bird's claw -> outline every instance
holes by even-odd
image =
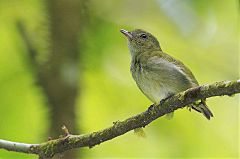
[[[153,104],[149,106],[147,111],[149,112],[153,109],[154,105],[155,104]]]
[[[167,99],[171,98],[174,94],[170,94],[170,95],[160,101],[160,105],[164,105],[163,104]]]
[[[163,104],[166,100],[168,98],[165,98],[160,101],[160,105],[164,105]]]

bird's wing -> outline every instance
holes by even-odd
[[[169,55],[161,51],[153,51],[150,53],[147,54],[151,54],[148,59],[150,65],[151,64],[156,66],[154,67],[158,67],[158,65],[159,61],[163,61],[163,60],[168,62],[174,66],[175,68],[175,69],[179,70],[179,72],[185,76],[187,76],[188,80],[192,83],[192,87],[197,86],[198,86],[198,83],[192,72],[180,61],[175,59]],[[155,66],[150,66],[153,67]]]

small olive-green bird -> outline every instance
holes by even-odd
[[[162,99],[162,101],[170,97],[175,94],[183,91],[189,89],[187,88],[195,87],[199,85],[197,81],[192,73],[183,63],[167,54],[163,52],[158,41],[152,34],[140,29],[137,29],[130,32],[126,30],[122,29],[120,31],[126,36],[128,41],[128,45],[131,55],[131,72],[134,79],[136,83],[139,88],[154,104],[158,104]],[[195,103],[190,105],[189,107],[201,113],[208,119],[214,116],[209,109],[206,104],[206,100],[202,99],[200,103]]]

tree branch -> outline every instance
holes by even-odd
[[[30,153],[29,151],[31,146],[35,146],[35,144],[29,144],[14,142],[3,140],[0,139],[0,148],[7,149],[5,150],[11,151],[22,152],[26,153]]]
[[[36,57],[38,53],[37,49],[35,48],[29,35],[27,32],[25,27],[22,21],[17,21],[16,24],[17,29],[22,38],[25,43],[27,50],[27,51],[29,54],[29,61],[34,68],[35,70],[38,66],[39,68],[39,65],[37,61]]]
[[[131,117],[123,121],[114,122],[112,126],[99,131],[81,135],[77,135],[65,134],[66,136],[53,140],[48,141],[44,143],[36,144],[28,144],[12,142],[4,140],[0,140],[0,149],[3,149],[11,151],[21,152],[25,153],[36,154],[40,156],[40,158],[50,158],[59,153],[75,148],[86,147],[90,148],[94,146],[124,134],[132,130],[137,128],[144,127],[156,119],[166,114],[174,111],[198,100],[215,96],[231,95],[235,94],[240,93],[240,80],[235,81],[226,81],[218,82],[208,85],[204,85],[189,89],[183,92],[177,94],[168,99],[163,103],[153,107],[151,109]]]

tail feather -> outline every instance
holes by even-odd
[[[192,108],[196,111],[200,112],[201,113],[202,113],[209,121],[212,116],[213,118],[213,114],[210,110],[206,104],[205,100],[200,100],[202,101],[198,104],[192,105]]]

